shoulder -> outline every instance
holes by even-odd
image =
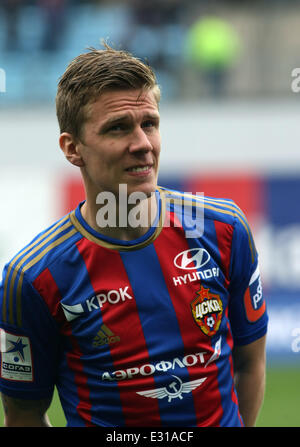
[[[159,189],[166,202],[166,209],[179,215],[179,220],[187,222],[190,218],[195,222],[198,218],[202,221],[199,227],[206,235],[206,229],[213,228],[218,234],[218,239],[225,241],[227,245],[240,247],[245,244],[250,247],[252,260],[256,255],[256,249],[251,230],[247,218],[242,210],[233,200],[226,198],[218,198],[205,196],[159,187]]]
[[[36,302],[42,302],[34,286],[34,282],[42,272],[47,271],[47,268],[63,256],[69,257],[69,250],[81,236],[72,224],[72,212],[59,220],[40,233],[28,244],[13,257],[6,265],[3,272],[3,277],[0,287],[0,302],[2,323],[21,327],[24,312],[32,313],[32,309],[37,311]]]
[[[31,280],[38,275],[38,273],[49,265],[58,257],[67,250],[69,246],[73,244],[76,239],[77,231],[73,225],[71,218],[72,213],[69,213],[42,231],[18,252],[6,265],[4,271],[6,278],[16,277],[21,274],[26,276]]]
[[[247,223],[246,216],[236,203],[232,200],[227,198],[218,198],[201,195],[195,195],[190,193],[159,187],[159,189],[165,197],[167,208],[172,209],[177,206],[181,206],[183,211],[187,211],[194,208],[199,208],[203,210],[204,218],[222,222],[227,224],[234,225],[236,221]]]

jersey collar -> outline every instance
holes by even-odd
[[[143,248],[153,242],[159,235],[163,227],[165,215],[165,194],[163,190],[158,187],[155,193],[158,206],[158,211],[154,223],[144,235],[137,239],[129,241],[124,241],[106,236],[105,236],[91,228],[83,218],[80,209],[84,202],[81,202],[75,210],[70,213],[70,218],[72,223],[79,233],[87,239],[96,244],[106,248],[121,251],[129,251]]]

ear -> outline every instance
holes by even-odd
[[[73,137],[70,133],[65,132],[60,135],[59,140],[59,144],[67,160],[72,164],[79,167],[83,167],[84,163],[82,158],[80,154],[80,142],[76,142]]]

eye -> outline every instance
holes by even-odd
[[[142,127],[144,128],[148,128],[150,129],[154,127],[157,127],[158,123],[156,121],[152,120],[145,120],[147,121],[143,122]]]
[[[123,124],[116,124],[112,126],[107,130],[110,132],[119,132],[125,130],[125,125]]]
[[[144,122],[142,126],[145,127],[152,127],[154,125],[153,122],[149,121],[145,121],[147,122]]]

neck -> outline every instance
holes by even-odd
[[[122,206],[117,202],[113,202],[113,204],[98,205],[95,200],[90,200],[87,198],[81,209],[82,216],[89,226],[99,233],[119,240],[128,241],[137,239],[145,234],[152,225],[157,213],[157,204],[154,192],[149,198],[142,200],[139,204]]]

